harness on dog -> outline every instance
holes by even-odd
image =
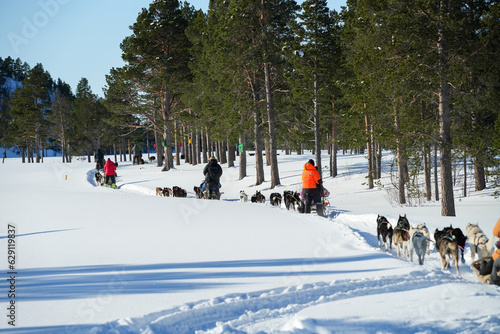
[[[480,234],[476,233],[474,236],[474,239],[471,245],[469,246],[472,247],[473,245],[475,253],[478,253],[479,247],[481,245],[485,245],[487,244],[487,240],[486,242],[481,242],[479,241],[485,237],[484,234]]]

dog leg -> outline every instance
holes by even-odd
[[[455,261],[455,265],[457,273],[458,278],[459,277],[461,276],[460,274],[458,260],[458,251],[457,251],[453,253],[453,257]]]
[[[442,270],[446,270],[448,266],[448,264],[446,260],[445,256],[442,255],[440,251],[440,255],[442,263]]]

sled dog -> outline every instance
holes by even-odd
[[[377,236],[379,244],[379,247],[385,246],[386,251],[387,250],[392,250],[393,229],[391,224],[390,224],[386,218],[386,217],[378,215],[377,220]]]
[[[413,251],[417,255],[418,259],[420,265],[423,265],[425,257],[426,252],[428,252],[428,237],[429,233],[427,227],[423,224],[417,224],[419,225],[412,226],[409,232],[410,238],[410,261],[413,262]]]
[[[406,215],[402,216],[400,215],[396,226],[393,231],[393,237],[394,245],[396,246],[397,254],[399,258],[407,258],[409,255],[409,244],[410,240],[409,233],[410,225]]]
[[[441,268],[444,270],[450,267],[450,262],[452,257],[454,259],[457,272],[457,276],[460,276],[458,261],[458,244],[454,236],[450,232],[440,231],[436,229],[434,234],[434,238],[436,243],[436,249],[439,254],[440,255],[443,267]]]
[[[469,244],[471,251],[471,262],[475,262],[475,255],[478,254],[478,259],[491,256],[494,250],[494,239],[493,237],[489,239],[477,224],[468,223],[466,229],[467,236],[469,240]]]

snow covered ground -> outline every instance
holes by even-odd
[[[271,191],[268,166],[265,184],[255,186],[254,161],[249,157],[248,178],[238,181],[238,167],[224,168],[222,201],[196,200],[192,187],[201,183],[203,165],[182,165],[166,173],[153,164],[135,166],[128,162],[119,162],[118,190],[97,187],[94,180],[95,164],[76,160],[70,164],[61,164],[61,158],[45,158],[44,164],[22,164],[19,158],[8,158],[0,167],[0,314],[0,331],[23,333],[399,333],[500,333],[500,287],[480,284],[470,268],[470,249],[466,247],[465,264],[460,264],[461,277],[457,277],[455,267],[442,271],[439,257],[432,246],[423,266],[397,258],[396,253],[379,250],[376,235],[376,218],[379,213],[395,224],[399,215],[406,214],[411,224],[426,223],[430,231],[452,225],[465,231],[468,222],[476,222],[489,236],[500,215],[500,202],[492,197],[490,189],[462,198],[458,183],[456,195],[456,217],[440,217],[440,202],[426,203],[422,206],[400,206],[394,204],[388,191],[390,154],[384,156],[385,171],[381,182],[386,187],[369,190],[365,184],[366,158],[360,155],[339,155],[339,173],[336,178],[323,177],[330,194],[329,219],[297,213],[269,205],[269,193],[300,189],[302,165],[313,155],[283,155],[279,159],[281,185]],[[175,185],[188,189],[188,198],[168,198],[155,196],[155,188]],[[251,195],[260,189],[267,198],[266,204],[240,203],[239,190]],[[15,262],[9,264],[8,242],[15,236]],[[9,324],[13,313],[15,327]]]

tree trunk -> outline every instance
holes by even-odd
[[[398,184],[399,204],[406,204],[405,191],[405,173],[404,158],[404,154],[401,142],[400,135],[401,137],[400,130],[400,122],[399,117],[395,114],[395,124],[396,140],[397,152],[398,174]]]
[[[256,185],[260,185],[265,181],[264,170],[262,155],[262,138],[260,126],[261,124],[261,115],[259,107],[259,101],[258,90],[254,87],[254,142],[255,150],[256,172]]]
[[[162,115],[164,123],[163,128],[163,139],[165,144],[164,148],[165,158],[165,163],[162,171],[169,171],[173,166],[172,143],[172,129],[170,117],[171,114],[170,95],[168,92],[164,91],[162,95]]]
[[[439,187],[438,174],[438,170],[437,165],[438,167],[437,150],[437,145],[434,145],[434,174],[435,196],[435,200],[438,201],[439,201],[440,196],[439,195]]]
[[[455,211],[452,174],[451,147],[452,143],[451,132],[450,103],[450,93],[448,83],[448,77],[447,73],[448,67],[448,46],[446,37],[444,31],[443,22],[440,22],[438,34],[438,48],[440,72],[440,79],[439,102],[438,110],[439,114],[440,151],[441,153],[440,157],[441,163],[440,173],[441,177],[441,216],[455,216]],[[445,1],[441,1],[441,10],[444,14],[448,9],[446,6]]]
[[[335,118],[332,124],[332,143],[330,161],[330,176],[335,178],[338,174],[337,159],[337,146],[336,141],[337,143],[337,129],[336,122]]]
[[[467,197],[467,156],[464,152],[463,164],[464,172],[464,178],[463,193],[463,197]]]
[[[180,155],[181,145],[178,136],[177,125],[175,122],[175,126],[176,130],[174,133],[175,152],[176,167],[180,165]]]
[[[266,90],[267,112],[268,116],[269,134],[269,139],[271,167],[271,183],[270,188],[274,189],[276,185],[280,185],[280,180],[279,175],[277,155],[276,131],[274,111],[273,98],[271,83],[269,63],[265,61],[264,66],[265,84]]]
[[[321,143],[320,120],[320,113],[319,104],[317,99],[318,95],[318,86],[317,77],[314,73],[313,89],[314,88],[313,108],[314,108],[315,136],[315,154],[316,166],[319,173],[322,178],[321,150]]]
[[[155,146],[157,162],[157,167],[162,167],[163,163],[163,155],[162,142],[159,129],[158,127],[157,129],[155,124],[154,138],[155,136]],[[129,146],[129,152],[131,152],[130,149],[130,143]],[[131,159],[130,157],[130,159],[129,162]]]
[[[233,145],[231,145],[229,139],[227,141],[228,160],[228,167],[234,167],[235,153]]]
[[[365,128],[367,139],[367,145],[368,167],[368,183],[369,189],[373,189],[374,188],[373,177],[373,172],[374,168],[373,163],[373,155],[371,139],[372,137],[370,131],[370,127],[369,117],[367,113],[365,111]],[[399,133],[399,130],[396,131]]]
[[[247,166],[246,151],[246,140],[244,135],[240,136],[239,141],[242,147],[242,151],[238,153],[240,158],[239,165],[239,180],[241,180],[247,176],[247,172],[246,170]]]
[[[430,155],[429,149],[424,143],[423,145],[423,161],[425,185],[426,193],[426,199],[427,201],[431,201],[432,197],[431,176]]]
[[[475,190],[477,191],[481,191],[485,189],[486,188],[486,184],[485,169],[484,167],[478,158],[477,158],[475,159],[474,160],[474,170],[475,186]]]
[[[201,129],[200,137],[202,149],[202,156],[203,162],[204,164],[208,163],[207,146],[206,138],[205,133],[203,129]]]
[[[213,155],[213,149],[212,147],[210,138],[208,130],[206,130],[206,139],[207,153],[208,157],[212,157]],[[208,158],[207,161],[208,163]]]
[[[378,161],[377,168],[377,179],[379,179],[381,178],[382,168],[382,146],[379,142],[378,144],[378,148],[377,161]]]

